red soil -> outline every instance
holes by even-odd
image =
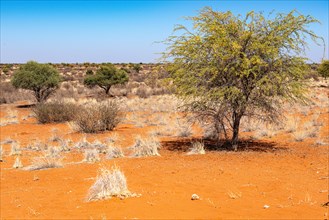
[[[294,142],[291,134],[281,133],[273,138],[251,143],[239,152],[219,151],[207,151],[205,155],[186,155],[187,143],[178,138],[161,138],[163,147],[160,151],[161,157],[125,158],[106,160],[102,158],[101,162],[93,164],[79,163],[83,158],[82,153],[76,151],[65,153],[64,167],[60,168],[34,171],[15,170],[11,168],[15,158],[9,155],[10,145],[2,145],[5,152],[1,166],[1,219],[99,219],[103,218],[176,219],[198,218],[213,219],[227,218],[244,219],[276,219],[280,218],[289,219],[328,219],[328,207],[321,206],[328,201],[328,146],[315,146],[315,138],[308,138],[301,142]],[[131,192],[140,193],[141,197],[121,199],[116,198],[94,202],[85,202],[88,190],[94,182],[100,166],[110,167],[116,164],[124,173],[127,178],[128,187]],[[0,142],[9,137],[20,142],[22,147],[35,138],[45,141],[49,139],[52,128],[58,128],[61,133],[75,141],[81,138],[81,134],[71,132],[67,124],[55,124],[39,125],[32,118],[17,124],[0,127]],[[126,139],[119,143],[124,147],[132,146],[134,134],[145,134],[151,127],[137,128],[131,125],[120,125],[115,132]],[[326,109],[319,117],[325,124],[321,127],[320,138],[328,142],[329,130],[329,114]],[[22,163],[27,166],[38,153],[23,150]],[[87,136],[88,140],[104,140],[111,132]],[[20,118],[29,114],[30,109],[17,109]],[[200,196],[200,200],[192,201],[190,196],[195,193]],[[1,106],[0,117],[4,116],[5,107]],[[234,199],[229,197],[230,192],[238,196]],[[247,137],[247,132],[241,135]],[[265,210],[264,205],[270,207]]]

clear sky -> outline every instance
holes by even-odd
[[[257,12],[261,11],[267,13],[273,10],[277,12],[287,12],[296,9],[303,14],[309,14],[321,21],[321,25],[314,25],[310,27],[317,34],[325,38],[326,44],[326,56],[328,60],[328,0],[323,0],[305,1],[307,0],[293,1],[278,0],[272,1],[253,1],[243,0],[207,1],[203,0],[187,1],[82,1],[75,0],[67,1],[29,1],[1,0],[1,63],[23,63],[30,60],[58,63],[65,62],[71,63],[80,62],[157,62],[161,52],[165,50],[165,45],[155,42],[164,40],[171,34],[175,24],[186,24],[183,16],[193,16],[198,14],[198,10],[205,6],[209,6],[218,11],[231,11],[235,14],[240,14],[244,15],[249,11],[253,10]],[[323,48],[310,43],[310,48],[306,56],[315,62],[319,62],[323,55]]]

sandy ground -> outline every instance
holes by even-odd
[[[10,144],[3,144],[4,154],[1,164],[1,219],[115,219],[119,218],[140,219],[219,219],[223,218],[246,219],[328,219],[328,206],[323,206],[328,200],[329,177],[328,168],[329,156],[328,145],[316,146],[315,141],[319,138],[329,142],[329,111],[324,108],[319,119],[325,123],[320,130],[318,138],[308,138],[301,142],[295,142],[291,135],[283,132],[274,137],[252,142],[245,142],[243,149],[237,152],[207,150],[206,155],[186,155],[190,139],[161,137],[162,146],[159,157],[131,158],[127,157],[118,159],[107,160],[103,158],[100,162],[92,164],[82,163],[83,153],[76,151],[64,153],[64,167],[60,168],[32,171],[11,168],[16,157],[9,156]],[[100,167],[110,167],[114,165],[119,166],[127,178],[129,191],[141,194],[141,197],[121,199],[117,198],[102,201],[86,202],[88,190],[94,182]],[[61,133],[75,141],[81,139],[81,134],[72,132],[67,124],[37,124],[32,117],[19,123],[0,127],[0,142],[9,137],[20,142],[22,147],[37,138],[44,141],[50,138],[52,128],[57,128]],[[120,144],[125,148],[132,145],[134,135],[146,133],[150,128],[139,128],[123,123],[115,130],[123,140]],[[0,117],[4,116],[8,108],[17,110],[20,119],[31,113],[29,108],[18,108],[14,105],[2,105],[0,109]],[[23,165],[27,166],[38,153],[31,151],[24,151],[21,157]],[[87,136],[88,140],[103,139],[109,136],[110,132]],[[200,200],[191,200],[191,194],[199,194]],[[247,138],[249,133],[242,133],[242,139]]]

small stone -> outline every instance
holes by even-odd
[[[271,206],[267,205],[263,205],[265,206],[262,208],[267,209]]]
[[[191,200],[199,200],[201,198],[196,194],[192,194]]]

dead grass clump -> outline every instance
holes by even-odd
[[[318,129],[316,127],[312,127],[310,128],[305,128],[299,131],[294,132],[293,134],[295,141],[300,142],[304,140],[306,138],[317,137],[318,133]]]
[[[156,137],[152,136],[148,138],[141,138],[141,136],[136,136],[135,139],[135,144],[131,147],[133,151],[132,157],[154,156],[160,156],[159,152],[158,154],[158,149],[160,149],[161,145],[159,141]]]
[[[11,150],[9,155],[11,156],[16,155],[21,155],[22,153],[20,146],[20,144],[16,142],[12,142],[14,143],[11,143]]]
[[[186,122],[182,122],[177,119],[177,127],[176,125],[177,131],[176,136],[181,137],[188,137],[192,135],[192,125],[190,123]]]
[[[115,167],[110,170],[104,168],[100,169],[100,171],[97,177],[96,181],[91,187],[89,190],[87,197],[87,201],[92,201],[105,199],[109,199],[113,197],[124,198],[131,197],[135,197],[139,195],[132,193],[128,190],[126,178],[122,171],[119,168]]]
[[[1,144],[10,144],[16,141],[14,140],[9,137],[8,137],[3,141],[2,140]]]
[[[124,157],[124,156],[123,152],[121,148],[117,146],[114,146],[114,144],[109,144],[109,145],[107,149],[106,159],[110,159]]]
[[[315,144],[317,145],[315,146],[324,146],[329,144],[327,143],[322,140],[316,140]]]
[[[100,159],[99,154],[97,149],[86,149],[84,152],[84,158],[83,162],[92,163],[94,163],[100,161]]]
[[[42,143],[40,140],[35,140],[35,141],[29,144],[28,143],[27,149],[35,151],[40,151],[44,149],[46,149],[46,144]]]
[[[237,199],[242,197],[242,193],[240,192],[236,192],[230,191],[227,193],[230,198],[233,199]]]
[[[119,137],[120,136],[116,133],[113,133],[109,135],[110,136],[106,138],[106,142],[110,143],[114,143],[118,141]]]
[[[62,158],[60,154],[56,152],[50,152],[53,150],[46,152],[42,155],[39,157],[37,157],[33,158],[33,161],[31,165],[25,168],[25,169],[30,171],[35,170],[40,170],[52,168],[58,168],[63,167],[62,162]]]
[[[207,140],[218,140],[219,136],[219,134],[213,125],[208,125],[203,127],[203,138]]]
[[[22,162],[21,161],[19,155],[18,158],[17,156],[13,165],[14,170],[15,169],[22,168],[23,166]]]
[[[59,140],[60,146],[60,150],[63,151],[70,151],[71,149],[69,145],[70,145],[71,142],[72,144],[72,140],[68,139],[70,140],[61,139]]]
[[[67,103],[60,101],[52,101],[54,102],[44,103],[40,103],[35,106],[32,111],[33,111],[34,115],[38,121],[38,122],[43,124],[47,123],[60,122],[64,122],[73,120],[74,116],[75,116],[77,107],[73,104],[71,103]]]
[[[2,147],[2,145],[0,145],[0,162],[4,161],[3,160],[2,157],[4,153],[4,151]]]
[[[87,141],[86,137],[83,137],[80,141],[76,143],[73,147],[78,149],[79,150],[85,149],[90,147],[92,145]]]
[[[202,142],[193,142],[192,144],[192,148],[190,150],[187,154],[188,155],[201,154],[205,154],[204,143]]]
[[[285,124],[285,128],[286,132],[290,133],[295,132],[296,132],[296,131],[298,127],[299,122],[300,124],[300,120],[299,118],[289,117]]]
[[[80,108],[76,115],[74,122],[78,129],[83,132],[88,133],[95,133],[104,131],[108,130],[109,131],[113,130],[122,120],[122,116],[119,105],[116,101],[107,101],[100,104],[94,104],[85,106]]]
[[[99,153],[106,153],[107,147],[107,145],[97,140],[96,140],[91,144],[91,148],[97,149]]]

